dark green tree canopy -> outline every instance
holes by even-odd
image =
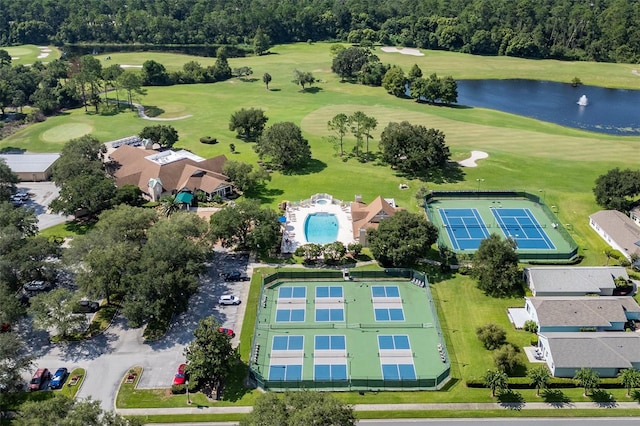
[[[606,209],[611,209],[623,211],[627,211],[637,200],[638,195],[640,195],[640,171],[628,169],[622,170],[615,168],[610,170],[605,174],[598,177],[595,182],[595,186],[593,189],[597,204]]]
[[[303,71],[296,69],[294,72],[294,77],[292,81],[293,83],[301,86],[301,89],[304,93],[306,85],[312,85],[316,80],[312,73],[307,71]]]
[[[303,136],[300,128],[295,124],[291,122],[276,123],[265,131],[260,138],[255,148],[260,158],[268,158],[270,162],[274,167],[282,169],[286,171],[293,171],[302,167],[311,159],[311,151],[309,143]]]
[[[377,229],[368,229],[367,236],[371,250],[375,258],[385,267],[411,266],[419,259],[425,256],[432,245],[437,241],[438,233],[437,227],[428,221],[421,215],[401,210],[391,217],[381,221]]]
[[[234,112],[231,116],[229,124],[229,130],[236,131],[240,137],[249,140],[254,140],[259,137],[262,133],[268,120],[268,118],[262,109],[252,108],[247,109],[243,108],[238,111]]]
[[[170,78],[168,73],[163,65],[153,60],[148,60],[143,63],[142,74],[142,85],[149,86],[162,86],[170,84]]]
[[[177,130],[173,126],[169,125],[156,125],[144,127],[139,134],[140,138],[149,139],[155,143],[158,143],[161,147],[166,148],[172,148],[174,144],[178,141],[179,137]]]
[[[389,93],[395,96],[400,97],[404,97],[406,93],[406,87],[407,79],[404,72],[401,68],[396,66],[392,66],[384,75],[382,81],[382,85],[385,90]]]
[[[5,162],[4,159],[0,159],[0,202],[9,200],[12,194],[14,194],[16,189],[16,185],[19,181],[18,177]]]
[[[256,31],[255,35],[253,39],[253,43],[254,53],[257,55],[261,55],[268,51],[270,47],[270,41],[269,36],[264,33],[259,26]]]
[[[487,238],[482,241],[478,249],[475,253],[473,257],[472,275],[477,281],[478,288],[483,291],[488,295],[495,297],[504,297],[516,294],[522,290],[522,279],[521,274],[518,268],[518,256],[516,252],[516,244],[514,240],[508,239],[503,239],[497,234],[492,234]]]
[[[406,121],[399,123],[392,122],[381,132],[380,149],[382,153],[382,160],[406,175],[412,177],[417,177],[425,179],[440,172],[447,167],[450,156],[449,148],[445,143],[445,135],[439,130],[432,128],[428,129],[420,125],[414,125]]]
[[[223,167],[223,173],[230,178],[236,188],[243,192],[254,193],[267,182],[271,180],[271,176],[265,169],[259,166],[255,171],[252,165],[246,163],[233,161],[227,161]]]
[[[7,394],[23,390],[24,380],[21,375],[32,367],[32,357],[26,354],[26,348],[24,343],[16,333],[0,333],[0,376],[3,380],[0,380],[0,403],[4,404],[4,400]]]
[[[342,80],[355,79],[365,64],[369,61],[372,54],[368,48],[357,47],[353,46],[339,51],[333,59],[331,68],[333,72],[339,75]]]
[[[328,426],[348,426],[357,424],[352,407],[346,405],[329,393],[308,391],[287,392],[282,395],[270,392],[265,393],[259,396],[254,405],[252,412],[240,422],[240,426],[284,426],[305,425]]]

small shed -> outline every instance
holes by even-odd
[[[9,154],[0,154],[0,158],[4,159],[9,168],[16,174],[21,181],[29,181],[33,182],[42,181],[46,181],[51,178],[53,165],[61,155],[57,153],[11,153]]]

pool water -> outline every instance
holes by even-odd
[[[324,205],[328,204],[329,200],[325,199],[318,199],[316,202],[316,204],[320,205]]]
[[[338,232],[338,223],[337,218],[334,214],[322,213],[313,213],[306,216],[304,230],[306,239],[309,243],[324,244],[330,243],[337,240]]]

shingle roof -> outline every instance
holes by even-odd
[[[634,221],[624,214],[615,210],[603,210],[590,215],[590,219],[596,223],[605,233],[621,247],[625,250],[626,254],[636,253],[640,255],[640,248],[638,245],[640,242],[640,226],[636,225]]]
[[[625,311],[634,312],[640,312],[640,307],[632,297],[626,296],[616,297],[604,296],[602,297],[531,297],[530,300],[536,311],[540,327],[566,326],[587,327],[608,327],[613,322],[627,322]]]
[[[121,186],[127,184],[137,185],[143,192],[148,193],[148,184],[151,179],[160,179],[164,191],[180,190],[185,188],[192,189],[201,189],[209,193],[221,186],[230,184],[227,176],[222,173],[222,168],[227,159],[222,155],[201,161],[195,161],[191,158],[186,158],[162,164],[144,158],[159,153],[154,150],[150,150],[124,145],[116,149],[109,157],[119,166],[115,171],[116,185]]]
[[[614,278],[622,276],[625,280],[629,278],[625,268],[617,266],[613,267],[535,267],[525,268],[525,272],[530,278],[530,284],[536,292],[571,292],[600,293],[601,289],[606,289],[615,288]]]
[[[398,209],[393,207],[384,199],[380,195],[368,205],[361,202],[351,202],[351,213],[353,224],[353,234],[355,238],[358,238],[360,228],[376,228],[378,225],[380,217],[390,217],[394,215]]]
[[[541,336],[548,340],[548,346],[553,358],[554,366],[558,368],[631,368],[633,363],[640,363],[640,334],[624,332],[608,332],[584,333],[541,333]]]

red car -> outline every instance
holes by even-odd
[[[186,364],[182,363],[184,364],[180,364],[174,377],[173,384],[176,385],[180,385],[185,384],[186,379],[186,375],[185,371],[186,367]]]
[[[233,330],[231,329],[220,327],[218,331],[232,338],[235,337],[235,334]]]
[[[29,384],[29,391],[36,391],[42,389],[47,381],[51,378],[51,374],[47,368],[39,368],[34,374]]]

